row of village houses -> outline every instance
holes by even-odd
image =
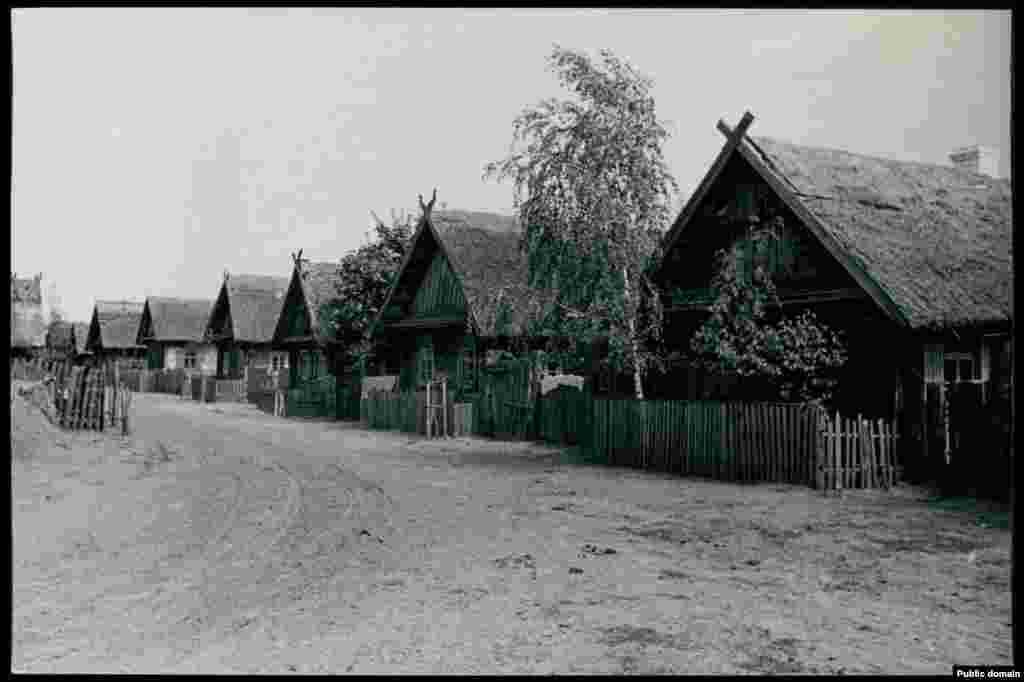
[[[879,159],[836,150],[812,148],[746,134],[753,118],[748,112],[735,128],[717,123],[725,139],[722,150],[668,232],[657,277],[666,292],[665,339],[684,347],[710,306],[713,254],[725,247],[749,265],[760,264],[771,269],[785,310],[809,309],[845,335],[849,358],[835,399],[856,413],[903,418],[912,431],[919,427],[936,389],[950,382],[978,382],[1004,393],[1012,389],[1012,258],[1010,182],[987,169],[985,148],[959,149],[949,166]],[[372,331],[377,360],[368,374],[397,376],[400,388],[416,387],[441,369],[456,386],[473,389],[484,350],[497,338],[520,334],[532,303],[514,219],[485,213],[424,210],[397,277]],[[317,312],[333,295],[337,264],[294,261],[290,277],[227,273],[214,301],[152,297],[143,302],[97,302],[89,326],[67,326],[54,339],[95,355],[143,358],[150,367],[185,368],[235,378],[246,368],[263,371],[287,366],[296,380],[339,371],[333,362],[334,335]],[[653,398],[702,398],[701,378],[688,370],[658,383]],[[771,223],[778,238],[771,242],[750,239],[754,232]]]

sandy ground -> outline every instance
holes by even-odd
[[[742,486],[579,464],[555,448],[467,439],[428,442],[342,423],[276,420],[244,405],[199,405],[173,396],[136,395],[134,432],[129,438],[58,432],[20,398],[12,398],[13,574],[13,670],[22,672],[381,673],[950,673],[952,663],[1011,664],[1010,539],[1006,514],[961,500],[934,502],[911,490],[830,497],[795,486]]]

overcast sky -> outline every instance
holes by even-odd
[[[657,110],[673,134],[665,152],[685,198],[695,188],[722,145],[717,119],[735,123],[747,108],[756,116],[750,133],[896,159],[944,163],[951,148],[972,143],[1002,148],[1004,173],[1010,174],[1010,13],[1006,12],[809,13],[796,11],[339,9],[315,10],[164,8],[139,9],[46,8],[13,11],[13,90],[12,269],[21,274],[42,272],[72,319],[88,320],[95,299],[143,299],[149,295],[214,298],[224,271],[289,275],[290,253],[301,248],[313,260],[335,260],[364,241],[373,210],[387,220],[391,210],[414,209],[417,195],[438,188],[438,202],[456,208],[511,212],[511,185],[481,180],[482,165],[507,153],[513,118],[525,106],[561,92],[545,61],[554,43],[583,50],[610,49],[654,79]]]

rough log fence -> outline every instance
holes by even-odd
[[[102,431],[115,428],[127,435],[129,428],[129,419],[131,404],[131,388],[116,382],[117,370],[107,366],[91,367],[74,366],[70,360],[35,360],[27,362],[15,361],[11,368],[11,379],[36,382],[36,385],[23,392],[55,424],[63,428],[76,430],[83,429]]]

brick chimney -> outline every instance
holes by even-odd
[[[976,145],[956,148],[949,156],[954,166],[967,171],[983,174],[993,178],[1001,177],[999,169],[1000,159],[1000,153],[998,148]]]

